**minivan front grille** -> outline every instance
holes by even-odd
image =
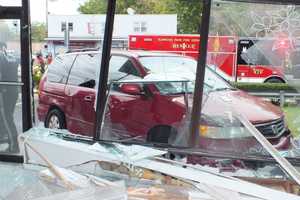
[[[286,129],[285,127],[284,118],[282,118],[268,122],[267,123],[255,124],[255,126],[266,138],[270,137],[268,138],[278,137],[284,133]]]

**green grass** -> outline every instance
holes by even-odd
[[[290,107],[284,107],[283,109],[286,115],[286,119],[289,127],[292,133],[295,137],[300,136],[300,107],[292,106],[288,106]]]

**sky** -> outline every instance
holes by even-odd
[[[77,10],[80,4],[84,3],[87,0],[48,0],[48,9],[49,14],[62,14],[67,15],[78,14]],[[45,22],[46,20],[46,2],[47,0],[30,0],[31,10],[31,18],[32,22],[38,21],[41,22]]]
[[[50,14],[62,14],[67,15],[78,14],[77,8],[78,9],[80,2],[81,4],[88,0],[48,0],[48,6],[48,10]],[[30,0],[31,14],[31,18],[32,22],[46,22],[46,2],[47,0]],[[0,0],[0,5],[5,6],[20,6],[21,4],[21,0]]]

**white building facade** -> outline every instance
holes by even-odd
[[[106,15],[48,15],[48,49],[51,49],[55,53],[59,53],[60,49],[64,49],[64,33],[62,30],[62,23],[72,23],[73,29],[70,33],[70,48],[76,49],[81,48],[92,48],[99,47],[103,39]],[[112,48],[126,48],[128,43],[128,36],[134,34],[177,34],[177,14],[167,15],[163,14],[161,15],[116,15],[115,18]]]

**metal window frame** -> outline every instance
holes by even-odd
[[[110,58],[111,52],[112,38],[114,22],[116,4],[116,0],[108,0],[106,16],[105,29],[103,42],[102,53],[101,61],[100,72],[97,96],[96,109],[96,123],[94,126],[94,135],[93,139],[95,140],[99,140],[101,135],[101,130],[107,99],[108,86],[107,81],[108,81],[109,65]]]
[[[188,143],[190,147],[196,147],[198,143],[199,139],[199,123],[201,115],[202,106],[203,92],[203,88],[205,75],[205,71],[207,55],[207,50],[209,30],[210,15],[211,9],[211,0],[203,0],[203,7],[201,20],[200,31],[200,38],[201,36],[200,43],[199,54],[197,65],[195,85],[193,100],[193,103],[191,115],[190,133]]]
[[[33,122],[33,108],[32,103],[34,98],[33,97],[33,92],[31,76],[32,72],[31,71],[32,62],[31,57],[32,59],[31,50],[32,52],[31,45],[31,34],[30,11],[30,5],[29,0],[22,0],[21,25],[21,67],[22,65],[21,72],[21,79],[24,85],[23,84],[22,91],[22,115],[23,127],[23,131],[26,131],[32,128]]]
[[[16,83],[16,85],[20,85],[22,93],[22,123],[23,131],[26,131],[32,128],[33,123],[33,119],[32,112],[33,114],[33,109],[32,103],[33,95],[31,81],[31,50],[30,17],[30,7],[29,0],[22,0],[22,6],[0,6],[0,19],[9,19],[7,20],[13,19],[20,20],[20,41],[21,49],[20,47],[21,55],[21,79],[22,83]],[[23,163],[23,155],[17,155],[5,153],[0,153],[0,161],[7,162]]]
[[[201,21],[199,28],[199,32],[201,36],[199,52],[199,56],[197,65],[195,86],[192,110],[191,122],[190,127],[189,136],[189,147],[196,147],[199,136],[198,132],[199,128],[198,126],[201,115],[202,105],[203,87],[204,83],[205,71],[207,52],[207,48],[209,29],[210,14],[211,10],[212,0],[199,0],[199,3],[203,3],[203,7]],[[98,99],[96,109],[96,123],[94,131],[94,135],[93,139],[97,141],[101,141],[101,128],[103,121],[103,117],[107,98],[108,88],[107,81],[109,68],[109,61],[111,49],[113,27],[114,23],[114,19],[116,4],[116,0],[108,0],[108,4],[106,18],[105,32],[104,36],[103,49],[101,61],[101,65],[97,98]],[[300,5],[300,0],[218,0],[221,2],[236,2],[255,3],[268,4],[266,3],[277,4],[287,4]]]
[[[31,105],[32,100],[31,79],[31,41],[30,26],[31,28],[30,19],[30,7],[29,0],[22,0],[22,7],[13,7],[7,6],[9,7],[0,6],[0,19],[13,19],[20,20],[20,29],[21,61],[21,80],[23,84],[22,89],[22,119],[23,131],[26,131],[32,128],[33,121],[32,120],[32,103]]]
[[[0,19],[21,19],[22,7],[12,6],[10,7],[0,6]]]

